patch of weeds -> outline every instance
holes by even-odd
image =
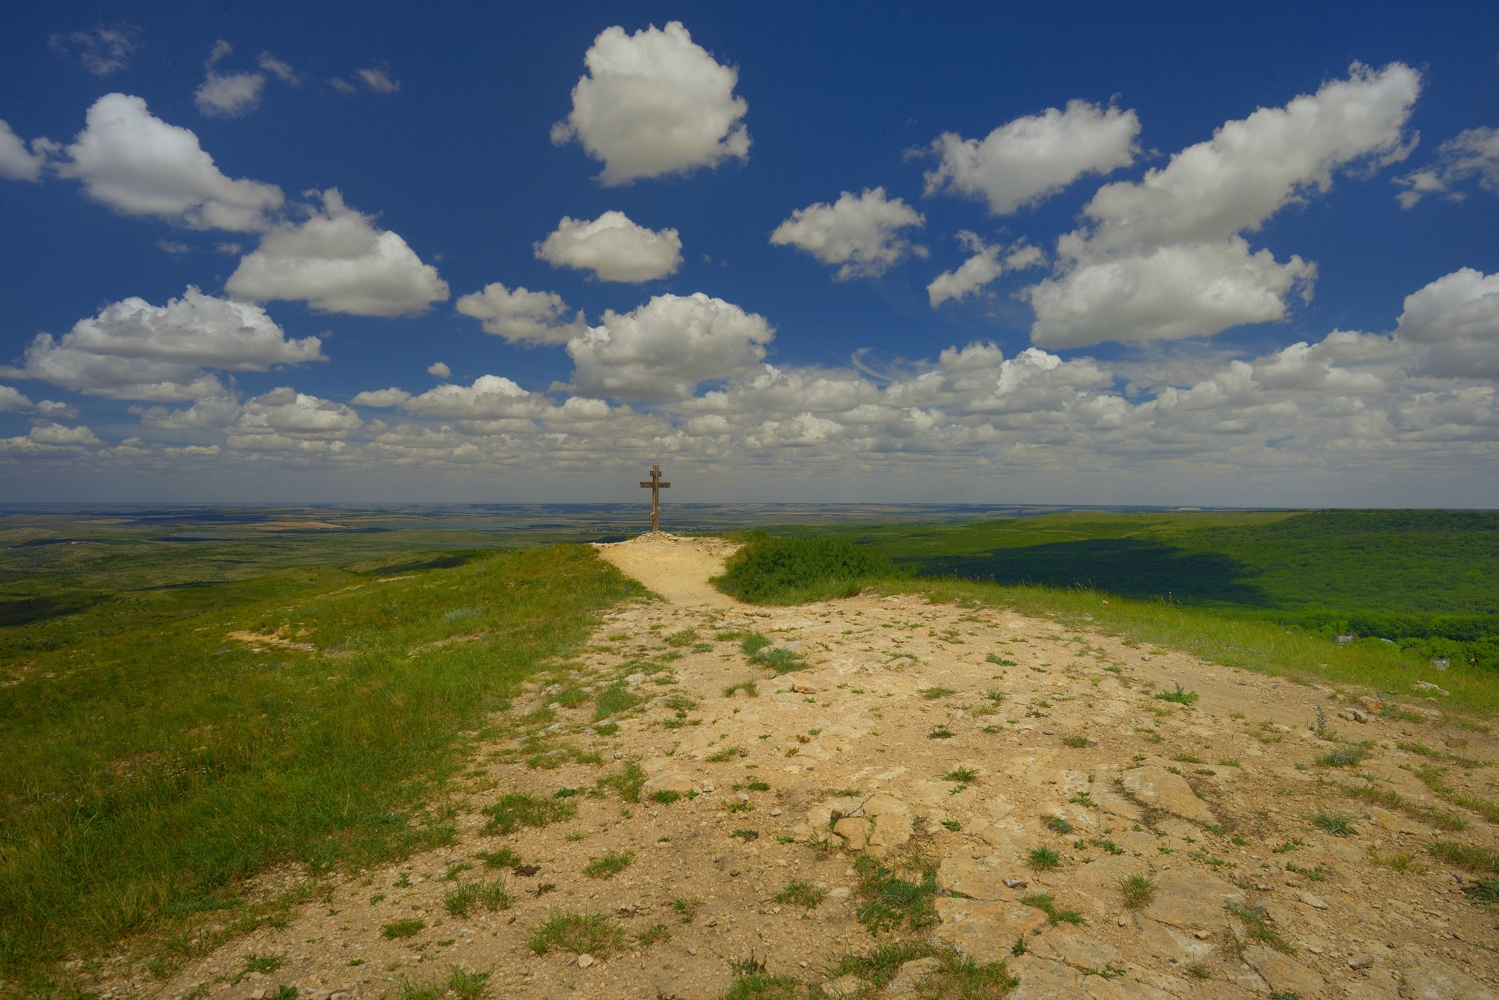
[[[1287,955],[1295,954],[1295,949],[1281,937],[1271,925],[1265,910],[1261,908],[1252,908],[1236,903],[1231,902],[1226,904],[1228,911],[1241,920],[1249,937]]]
[[[915,855],[907,855],[892,867],[866,854],[862,854],[855,860],[855,869],[859,878],[858,892],[863,902],[856,909],[856,916],[872,934],[897,930],[904,924],[914,932],[936,921],[933,900],[938,890],[936,879],[937,862]]]
[[[388,940],[403,939],[413,937],[426,927],[424,920],[412,918],[399,920],[383,925],[381,931],[381,937]]]
[[[924,700],[936,700],[956,693],[956,690],[934,685],[933,687],[918,690]]]
[[[777,648],[758,654],[755,658],[756,662],[770,667],[778,676],[805,669],[810,665],[801,654],[792,651],[784,648]]]
[[[1414,856],[1408,852],[1399,852],[1382,859],[1372,845],[1367,849],[1371,863],[1389,868],[1402,873],[1409,872],[1424,873],[1430,870],[1428,866],[1416,862]]]
[[[760,831],[751,829],[736,829],[730,833],[731,838],[737,838],[742,840],[748,842],[758,839]]]
[[[770,791],[770,785],[766,782],[759,780],[752,780],[745,787],[751,791]]]
[[[737,746],[728,746],[708,755],[705,759],[710,762],[721,762],[729,760],[739,756],[747,756],[747,752],[742,750]]]
[[[1429,846],[1429,851],[1433,855],[1447,861],[1473,870],[1494,873],[1499,873],[1499,851],[1447,842],[1438,841]]]
[[[785,888],[775,895],[774,900],[778,903],[790,903],[808,909],[815,908],[824,900],[826,895],[825,891],[808,881],[795,881],[788,884]]]
[[[959,766],[951,769],[941,776],[945,780],[959,782],[965,784],[972,784],[977,782],[979,778],[977,770],[964,766]]]
[[[1315,759],[1317,764],[1329,767],[1345,767],[1356,766],[1372,756],[1364,744],[1350,744],[1335,748],[1328,753]]]
[[[669,940],[672,934],[665,924],[655,924],[636,934],[636,942],[643,947],[648,947],[659,941]]]
[[[444,992],[443,986],[436,982],[424,982],[414,983],[404,978],[396,985],[400,1000],[437,1000]],[[292,990],[294,997],[297,991]]]
[[[583,873],[590,878],[611,878],[623,871],[632,863],[635,857],[633,852],[627,851],[607,853],[599,857],[591,858],[589,862],[583,869]]]
[[[617,734],[620,728],[619,724],[615,722],[597,724],[593,726],[594,732],[601,736],[612,736]]]
[[[1088,841],[1094,846],[1113,856],[1121,856],[1127,852],[1111,840],[1106,838],[1099,838]]]
[[[629,761],[619,774],[600,777],[598,783],[600,787],[614,787],[624,801],[635,803],[640,802],[640,793],[647,777],[638,761]]]
[[[277,971],[284,963],[284,956],[276,955],[270,955],[260,956],[252,955],[245,958],[245,971],[267,974]]]
[[[1185,705],[1195,704],[1199,699],[1199,695],[1194,691],[1185,691],[1178,682],[1175,692],[1161,692],[1154,695],[1155,700]]]
[[[595,701],[594,722],[599,722],[617,713],[633,707],[641,701],[622,680],[607,686],[598,692]]]
[[[1311,881],[1318,882],[1323,882],[1327,881],[1327,874],[1319,865],[1309,869],[1298,866],[1293,863],[1286,863],[1285,870],[1299,875]]]
[[[1216,761],[1218,766],[1231,767],[1241,767],[1241,761],[1237,758],[1221,758]]]
[[[759,632],[752,632],[743,638],[741,645],[742,652],[747,656],[754,657],[760,650],[772,645],[771,640]]]
[[[1464,885],[1462,891],[1473,902],[1485,905],[1491,905],[1499,901],[1499,880],[1487,879],[1480,878]]]
[[[450,969],[447,986],[459,1000],[478,1000],[485,993],[491,970],[468,972],[454,964]]]
[[[671,904],[671,909],[680,916],[681,922],[685,924],[691,922],[702,905],[704,900],[693,898],[675,898]]]
[[[1086,808],[1097,808],[1097,803],[1092,799],[1091,794],[1085,790],[1076,793],[1069,798],[1068,802],[1082,805]]]
[[[1070,822],[1060,816],[1052,815],[1047,815],[1042,817],[1044,825],[1055,832],[1061,834],[1070,834],[1074,832],[1074,828]]]
[[[742,690],[746,691],[749,696],[754,697],[758,695],[757,683],[753,680],[748,680],[727,686],[723,691],[724,697],[733,697],[738,691]]]
[[[444,905],[448,912],[467,917],[470,908],[476,906],[492,911],[509,909],[513,904],[513,897],[506,891],[504,881],[499,879],[466,883],[448,891],[444,896]]]
[[[941,821],[941,825],[945,828],[953,832],[961,832],[961,822],[955,819],[950,818]]]
[[[1319,812],[1310,818],[1313,824],[1326,832],[1335,836],[1344,837],[1357,834],[1357,830],[1352,826],[1351,817],[1340,814],[1332,814],[1324,812]]]
[[[731,961],[730,966],[734,968],[738,977],[727,992],[721,995],[720,1000],[795,1000],[798,990],[798,983],[792,976],[785,974],[770,974],[764,970],[764,962],[756,960],[752,954],[748,960]],[[739,970],[752,966],[760,970],[745,972]]]
[[[1045,847],[1037,847],[1028,852],[1027,866],[1037,872],[1051,870],[1060,867],[1060,855],[1055,850]]]
[[[687,628],[669,635],[664,639],[667,645],[675,647],[682,647],[694,645],[698,642],[699,636],[695,629]]]
[[[523,862],[519,855],[511,848],[504,847],[492,852],[482,852],[477,855],[489,868],[502,869],[506,868],[513,869],[521,866]]]
[[[993,653],[986,654],[986,661],[998,665],[1006,667],[1014,667],[1018,665],[1016,661],[1010,660],[999,656]]]
[[[1179,753],[1170,758],[1174,761],[1193,764],[1204,764],[1204,760],[1190,753]]]
[[[753,811],[755,807],[752,801],[743,801],[736,800],[725,803],[725,811],[732,814]]]
[[[1125,907],[1129,909],[1142,909],[1150,903],[1157,888],[1157,881],[1143,874],[1135,873],[1121,878],[1118,883],[1122,893]]]
[[[528,947],[534,954],[543,955],[554,949],[577,953],[585,953],[598,957],[606,957],[613,951],[623,946],[626,932],[601,913],[562,912],[554,915],[533,930],[528,940]]]
[[[1078,734],[1079,735],[1069,735],[1061,737],[1061,742],[1065,745],[1071,747],[1087,747],[1091,742],[1087,736]]]
[[[524,826],[542,827],[571,818],[576,814],[577,806],[571,802],[540,798],[517,792],[505,794],[495,803],[481,810],[491,818],[481,832],[487,835],[506,835]]]
[[[1059,909],[1050,893],[1033,893],[1023,896],[1021,900],[1022,904],[1040,909],[1047,914],[1049,924],[1054,926],[1060,923],[1067,923],[1075,925],[1083,924],[1085,920],[1079,911]]]
[[[1189,965],[1186,970],[1188,975],[1201,980],[1208,980],[1213,978],[1212,972],[1204,966],[1200,965]]]
[[[1301,847],[1305,846],[1305,842],[1300,838],[1292,838],[1292,839],[1272,849],[1272,853],[1280,854],[1292,852],[1297,850]]]
[[[954,738],[956,734],[951,731],[945,724],[940,724],[935,727],[927,734],[927,738],[932,739],[947,739]]]

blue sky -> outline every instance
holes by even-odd
[[[1200,5],[1075,5],[769,6],[584,4],[519,11],[363,3],[227,5],[64,4],[7,15],[0,56],[0,500],[629,500],[640,468],[662,463],[680,500],[852,500],[1192,504],[1493,506],[1499,421],[1499,12],[1479,5],[1261,5],[1226,17]]]

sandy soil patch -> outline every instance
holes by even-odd
[[[624,542],[595,545],[602,557],[673,604],[730,607],[739,603],[713,588],[708,579],[723,573],[725,560],[740,548],[738,544],[714,538],[691,538],[658,532],[644,534]]]

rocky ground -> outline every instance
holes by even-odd
[[[1469,874],[1428,853],[1434,840],[1493,849],[1497,744],[1488,730],[1445,725],[1417,691],[1403,705],[1224,667],[991,606],[932,605],[920,596],[866,596],[798,607],[762,609],[733,604],[704,583],[727,550],[711,543],[657,536],[613,546],[604,555],[673,599],[620,606],[576,658],[540,678],[495,722],[501,735],[482,745],[454,800],[459,834],[452,846],[344,880],[281,928],[257,931],[180,970],[163,995],[248,1000],[299,992],[310,1000],[392,996],[431,1000],[450,986],[456,996],[718,998],[752,958],[818,996],[920,996],[939,985],[938,958],[913,960],[886,986],[873,965],[834,961],[896,939],[943,942],[979,963],[1006,961],[1016,997],[1492,998],[1499,979],[1499,913],[1462,894]],[[905,923],[877,938],[859,918],[873,892],[919,884],[933,872],[936,890],[893,897],[884,914]],[[749,657],[742,644],[755,633],[773,644]]]

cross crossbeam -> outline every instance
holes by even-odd
[[[657,533],[659,529],[659,517],[660,509],[659,490],[665,488],[669,488],[672,484],[661,481],[661,471],[658,465],[653,465],[650,472],[650,481],[642,481],[638,484],[643,488],[650,488],[652,492],[652,505],[650,517],[652,533]]]

